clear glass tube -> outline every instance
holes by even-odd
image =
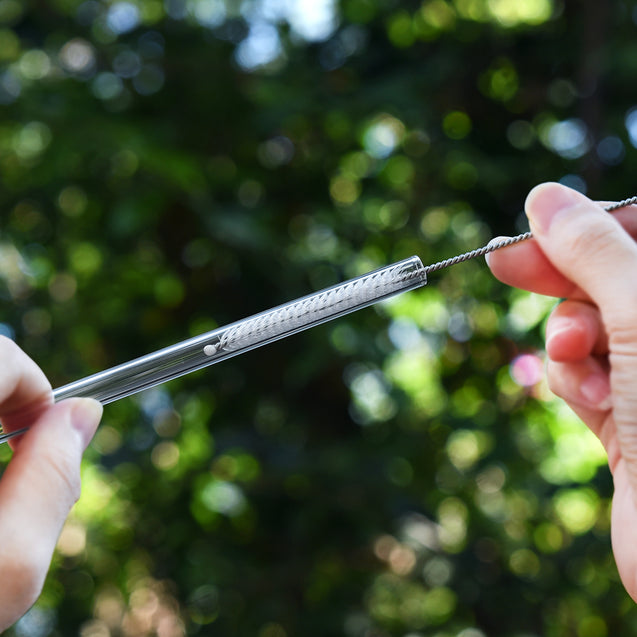
[[[54,390],[53,395],[56,402],[71,397],[90,397],[106,404],[293,334],[352,312],[406,291],[427,285],[427,271],[418,257],[414,256],[366,274],[198,336],[71,383]],[[0,433],[0,444],[25,432],[27,428],[7,433]]]
[[[285,337],[365,307],[397,294],[423,286],[427,281],[425,268],[419,258],[414,256],[366,274],[198,336],[74,382],[54,390],[55,401],[71,397],[90,397],[106,404]]]

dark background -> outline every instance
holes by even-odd
[[[492,236],[526,230],[522,208],[528,189],[540,181],[559,180],[603,200],[635,195],[637,111],[633,111],[637,63],[636,2],[579,0],[334,0],[0,1],[0,328],[37,361],[57,386],[416,253],[430,263],[485,244]],[[637,628],[636,610],[618,581],[609,543],[611,480],[599,444],[541,382],[543,321],[556,301],[510,290],[492,278],[482,260],[438,272],[427,287],[106,407],[102,425],[86,457],[82,498],[65,528],[43,596],[11,633],[22,636],[79,635],[83,637],[211,635],[274,637],[601,637],[632,634]]]

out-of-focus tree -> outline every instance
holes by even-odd
[[[494,235],[521,231],[525,193],[540,180],[559,180],[603,200],[633,195],[637,139],[634,90],[637,7],[634,2],[527,0],[114,0],[0,0],[0,330],[16,339],[58,385],[415,253],[432,262],[481,245]],[[40,601],[10,633],[24,637],[79,634],[84,637],[162,635],[410,637],[603,637],[630,633],[637,626],[637,612],[618,582],[608,540],[611,482],[600,446],[542,383],[542,324],[554,301],[506,289],[475,261],[432,276],[428,287],[109,406],[85,464],[83,496],[62,533],[53,567]]]

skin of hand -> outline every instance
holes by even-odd
[[[487,260],[494,275],[507,284],[541,294],[563,298],[547,322],[546,347],[549,360],[547,372],[550,389],[567,403],[599,438],[606,449],[614,482],[611,534],[614,555],[622,582],[633,600],[637,600],[637,406],[637,206],[628,207],[611,214],[581,194],[558,184],[548,183],[533,188],[526,201],[526,209],[534,239],[490,254]]]
[[[14,453],[0,480],[0,585],[3,593],[0,608],[0,632],[12,625],[28,610],[39,597],[61,529],[70,510],[80,495],[80,463],[82,455],[97,428],[102,412],[101,404],[91,399],[73,398],[54,405],[50,384],[41,370],[17,345],[8,339],[0,336],[0,418],[6,431],[29,426],[29,431],[11,442]]]

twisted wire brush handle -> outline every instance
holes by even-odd
[[[514,236],[492,241],[488,244],[482,247],[454,257],[426,266],[425,269],[428,274],[436,271],[476,257],[483,256],[494,251],[523,241],[529,239],[533,236],[531,232],[527,232]],[[611,212],[633,204],[637,204],[637,196],[626,199],[604,206],[604,211]]]

